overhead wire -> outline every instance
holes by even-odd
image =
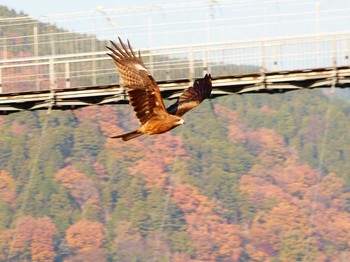
[[[319,187],[322,179],[322,175],[324,167],[324,163],[327,147],[327,145],[331,120],[332,110],[333,110],[334,98],[335,82],[333,82],[329,96],[327,98],[327,107],[325,115],[325,124],[319,149],[318,161],[317,170],[317,178],[315,182],[315,187],[311,193],[311,203],[309,219],[309,226],[308,233],[309,237],[306,243],[308,252],[312,251],[312,236],[315,220],[315,213],[317,210],[315,203],[319,199],[320,191]]]
[[[33,158],[29,166],[29,177],[28,181],[24,186],[24,196],[18,212],[16,215],[17,218],[24,215],[27,204],[29,200],[29,194],[35,175],[37,175],[37,170],[41,153],[42,153],[42,148],[44,144],[46,139],[47,131],[48,126],[50,117],[50,109],[48,109],[47,113],[45,116],[44,122],[42,126],[41,127],[41,132],[38,138],[37,148]],[[14,235],[11,241],[11,245],[10,245],[8,254],[6,258],[6,262],[11,262],[12,260],[12,256],[14,253],[14,245],[16,242],[19,233],[18,231],[18,227],[16,226],[15,228]],[[18,226],[18,219],[16,223]]]

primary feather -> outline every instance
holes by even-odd
[[[174,115],[181,116],[190,110],[199,105],[202,101],[210,96],[212,89],[211,78],[210,74],[206,74],[204,78],[196,80],[193,85],[193,87],[189,87],[178,99],[176,102],[167,108],[167,112]]]
[[[112,41],[111,42],[114,48],[107,47],[113,54],[107,54],[112,57],[117,67],[117,69],[121,78],[121,83],[126,89],[130,98],[130,102],[140,123],[143,124],[155,115],[157,114],[166,113],[165,107],[157,84],[145,66],[140,55],[137,57],[128,41],[128,47],[119,39],[121,46],[120,47]]]

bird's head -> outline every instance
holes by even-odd
[[[185,124],[185,123],[184,119],[180,118],[176,123],[176,125],[181,125]]]

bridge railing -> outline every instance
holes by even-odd
[[[143,60],[157,81],[175,81],[181,79],[192,79],[202,77],[204,73],[209,72],[214,76],[225,76],[237,74],[254,73],[262,74],[266,72],[298,70],[313,68],[324,68],[340,66],[350,66],[350,32],[334,34],[305,36],[285,38],[263,39],[252,41],[243,41],[212,43],[193,46],[180,46],[141,50]],[[32,57],[16,59],[0,60],[0,93],[11,93],[60,88],[67,88],[87,86],[113,85],[118,83],[119,79],[115,69],[115,65],[105,51],[95,52],[49,56]]]

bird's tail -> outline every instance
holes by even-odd
[[[140,136],[144,134],[138,131],[139,130],[135,130],[133,131],[119,135],[109,137],[112,138],[122,138],[123,141],[127,141]]]

